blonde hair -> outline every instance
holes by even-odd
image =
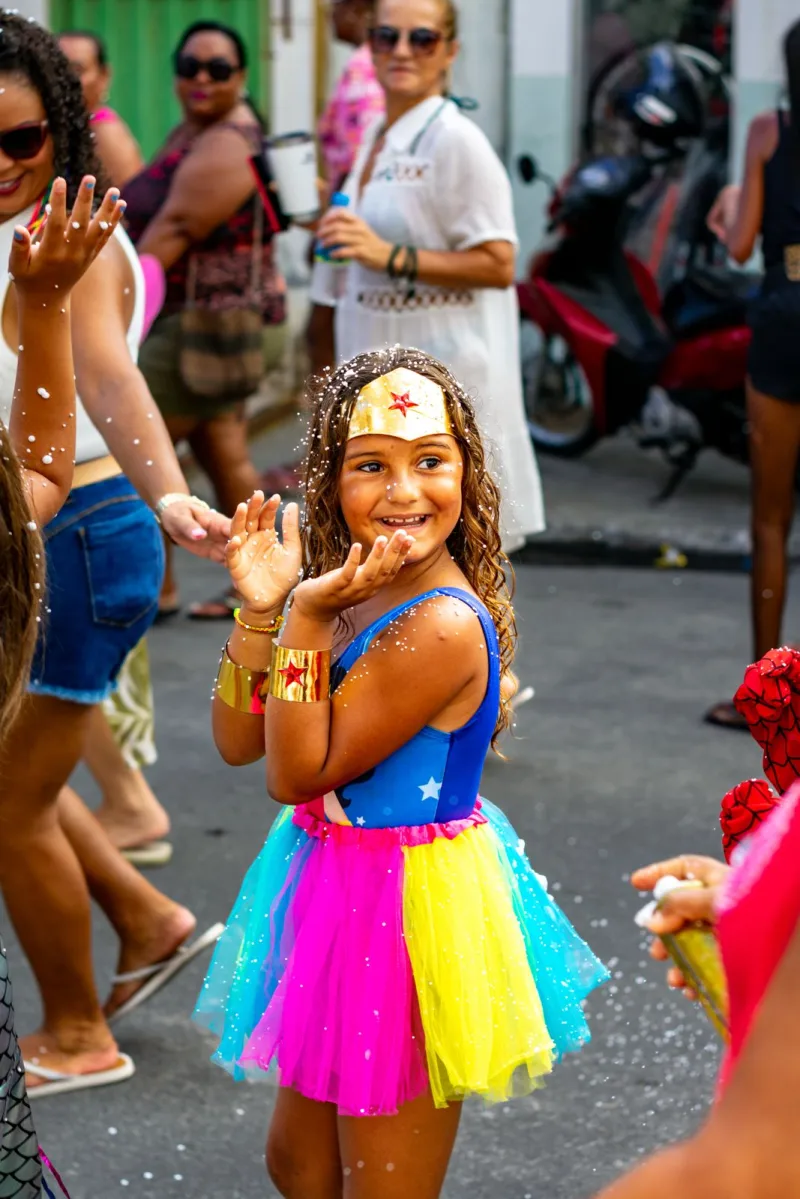
[[[463,461],[461,517],[447,544],[453,559],[492,617],[499,639],[501,675],[510,671],[516,644],[516,625],[511,601],[513,574],[502,548],[499,523],[500,493],[488,469],[485,452],[471,401],[450,371],[433,357],[418,350],[396,347],[357,355],[334,373],[320,376],[311,383],[313,406],[305,471],[306,508],[303,535],[303,578],[315,578],[342,565],[350,548],[350,535],[341,510],[338,492],[351,414],[360,390],[374,380],[402,366],[425,376],[441,385]],[[511,718],[510,696],[502,701],[492,745],[496,749],[498,735],[509,726]]]

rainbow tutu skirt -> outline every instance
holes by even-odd
[[[390,1115],[429,1089],[437,1107],[475,1094],[492,1103],[532,1091],[564,1053],[578,1049],[590,1039],[581,1001],[609,975],[547,893],[524,855],[524,847],[503,813],[484,800],[468,818],[447,823],[395,828],[365,828],[326,823],[303,807],[283,810],[248,874],[211,964],[193,1017],[219,1040],[212,1059],[239,1078],[277,1068],[278,1082],[316,1101],[333,1103],[344,1116]]]

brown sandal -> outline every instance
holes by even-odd
[[[220,596],[208,601],[191,604],[187,611],[188,619],[206,621],[232,619],[234,610],[240,606],[241,600],[235,592],[227,592]]]
[[[749,731],[749,725],[745,717],[740,714],[733,703],[721,702],[713,706],[704,716],[704,722],[718,727],[740,731]]]

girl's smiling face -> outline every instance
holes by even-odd
[[[338,495],[342,513],[353,543],[359,542],[367,553],[379,536],[390,537],[400,528],[414,537],[415,543],[406,560],[406,564],[421,562],[443,547],[456,527],[461,516],[463,461],[457,441],[452,435],[438,434],[411,441],[383,435],[367,435],[354,438],[348,442],[340,477]]]

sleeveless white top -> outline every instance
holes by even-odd
[[[136,251],[124,230],[117,228],[115,235],[132,267],[134,292],[134,307],[126,338],[132,360],[136,363],[143,329],[145,306],[145,287],[143,274]],[[87,414],[79,398],[76,398],[76,462],[81,463],[106,456],[109,451],[103,436]],[[9,421],[17,368],[17,352],[6,344],[0,327],[0,420],[7,426]],[[7,269],[15,224],[27,225],[33,213],[33,208],[0,225],[0,317],[3,311],[10,279]],[[35,347],[26,347],[26,351],[35,351]]]

